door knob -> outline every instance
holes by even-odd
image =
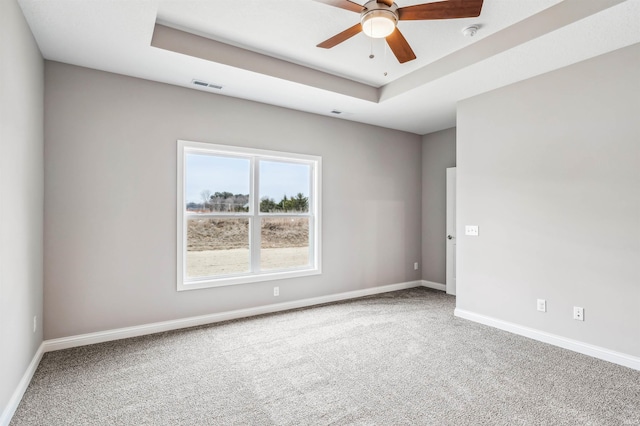
[[[448,235],[447,238],[450,240],[454,238],[452,235]]]

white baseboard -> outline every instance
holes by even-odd
[[[110,330],[54,339],[45,340],[43,344],[46,352],[93,344],[156,333],[202,325],[235,319],[288,310],[322,304],[361,297],[421,286],[423,281],[407,282],[357,290],[348,292],[293,301],[206,315],[199,316]]]
[[[411,288],[422,286],[422,281],[407,282],[364,289],[324,296],[251,308],[161,322],[104,331],[55,339],[45,340],[38,349],[12,396],[0,417],[0,426],[8,426],[35,372],[44,353],[52,351],[144,335],[242,318],[322,304]]]
[[[637,370],[640,370],[640,358],[582,342],[549,333],[491,317],[456,308],[454,312],[455,316],[486,325],[543,342],[617,364]]]
[[[364,289],[312,298],[220,313],[141,325],[56,339],[46,340],[39,347],[0,418],[0,426],[7,426],[16,410],[33,376],[44,353],[51,351],[156,333],[241,318],[328,303],[422,286],[446,291],[446,285],[422,280],[414,281]],[[456,308],[454,312],[455,316],[490,326],[604,360],[628,367],[640,371],[640,358],[555,335],[475,313]]]
[[[421,284],[421,285],[425,287],[443,291],[446,291],[446,286],[447,285],[434,282],[423,280],[422,279]]]
[[[30,382],[37,368],[44,353],[44,343],[39,346],[39,347],[26,370],[11,397],[7,405],[0,416],[0,426],[8,426]]]

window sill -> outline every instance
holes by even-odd
[[[322,274],[320,268],[314,269],[279,271],[271,273],[262,273],[258,274],[219,278],[208,278],[186,282],[178,280],[177,291],[181,291],[201,289],[228,286],[269,281],[303,277]]]

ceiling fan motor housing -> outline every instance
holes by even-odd
[[[415,21],[465,18],[476,17],[480,15],[484,0],[460,0],[438,1],[431,0],[426,3],[410,5],[403,7],[398,7],[394,0],[368,0],[363,6],[351,0],[315,0],[315,1],[353,12],[360,13],[360,22],[320,43],[317,47],[329,49],[362,32],[366,35],[373,38],[385,38],[387,44],[400,63],[404,63],[417,59],[415,54],[397,26],[399,20],[411,20]]]
[[[391,6],[381,3],[376,0],[369,0],[363,7],[361,14],[361,24],[363,32],[370,37],[375,38],[383,38],[388,36],[394,31],[398,21],[398,15],[397,11],[398,7],[394,2]]]

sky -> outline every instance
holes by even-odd
[[[230,192],[234,194],[249,194],[250,180],[250,163],[249,159],[196,154],[186,153],[186,160],[185,197],[187,203],[191,202],[202,203],[202,190],[208,190],[213,194],[217,192]],[[289,197],[301,193],[309,197],[310,175],[310,165],[302,164],[260,160],[260,182],[259,195],[260,199],[266,196],[279,202],[285,194]]]

